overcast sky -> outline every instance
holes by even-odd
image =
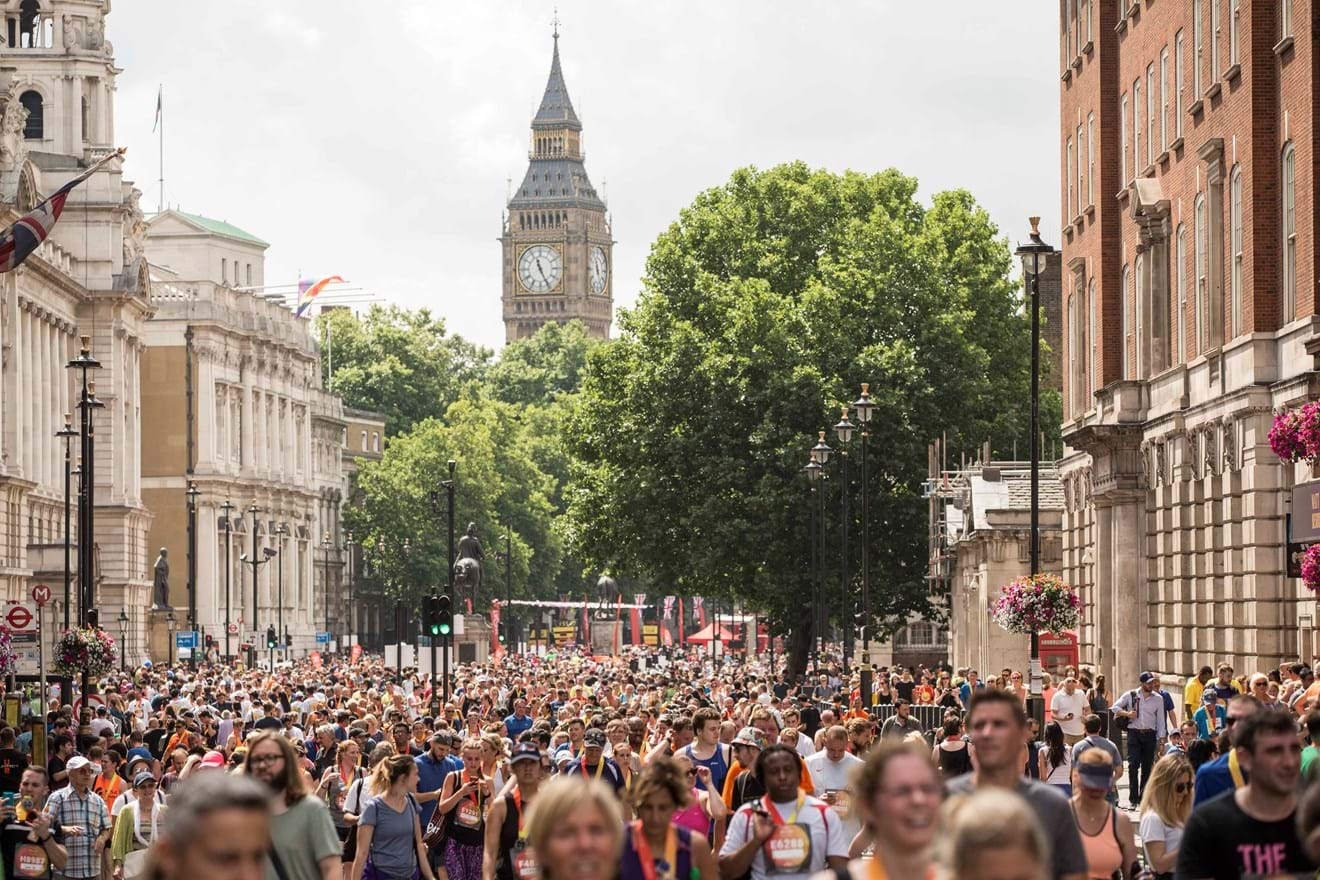
[[[615,225],[615,307],[633,303],[651,242],[699,192],[726,180],[734,168],[799,160],[835,171],[899,169],[920,179],[923,199],[944,188],[969,188],[1014,243],[1025,235],[1027,215],[1041,214],[1047,238],[1057,245],[1059,191],[1057,25],[1055,5],[1036,0],[1014,7],[978,0],[799,2],[788,0],[671,0],[661,3],[554,0],[402,0],[389,4],[312,0],[132,0],[116,3],[107,28],[120,68],[116,109],[117,141],[130,149],[127,173],[144,192],[144,209],[156,209],[158,146],[152,128],[158,84],[165,86],[165,200],[172,206],[230,221],[268,241],[267,284],[295,281],[301,274],[338,274],[375,295],[410,307],[429,306],[455,331],[494,348],[502,343],[499,228],[510,176],[517,183],[527,168],[528,126],[550,70],[552,9],[558,6],[564,76],[583,125],[588,172],[607,198]]]

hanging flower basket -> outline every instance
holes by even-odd
[[[0,676],[7,676],[16,672],[17,668],[17,653],[13,650],[11,636],[7,630],[0,628]]]
[[[1268,436],[1270,446],[1277,456],[1288,462],[1307,460],[1314,461],[1320,458],[1320,401],[1312,401],[1298,408],[1286,410],[1277,414]]]
[[[991,615],[996,622],[1007,631],[1021,634],[1042,633],[1060,633],[1074,628],[1079,624],[1081,602],[1077,593],[1058,576],[1051,574],[1036,574],[1017,578],[1003,588],[998,598],[991,607]]]
[[[59,674],[67,676],[81,675],[84,669],[93,679],[107,674],[116,668],[117,656],[115,641],[104,630],[89,628],[64,630],[54,649],[53,667]]]
[[[1320,592],[1320,544],[1312,544],[1306,548],[1302,556],[1301,567],[1302,582],[1305,587],[1313,592]]]

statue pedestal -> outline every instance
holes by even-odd
[[[167,664],[172,656],[172,645],[173,635],[170,630],[167,618],[173,609],[167,608],[153,608],[148,611],[146,635],[146,656],[154,663]],[[126,659],[131,666],[140,663],[143,658],[130,651]],[[178,613],[174,612],[177,620]],[[180,627],[176,622],[175,627]]]

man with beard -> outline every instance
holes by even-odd
[[[342,875],[341,862],[342,848],[326,803],[309,792],[293,744],[276,732],[260,732],[248,739],[248,756],[242,772],[266,784],[271,793],[271,862],[266,871],[266,880],[336,880]]]

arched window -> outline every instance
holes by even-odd
[[[30,90],[21,94],[19,99],[24,108],[28,111],[28,116],[24,130],[24,139],[39,140],[44,139],[44,113],[42,96],[36,91]]]
[[[1284,148],[1282,163],[1283,247],[1282,312],[1282,322],[1286,324],[1295,318],[1296,304],[1296,281],[1297,247],[1295,186],[1295,152],[1293,144],[1289,143]]]
[[[1144,349],[1146,341],[1145,310],[1144,300],[1146,291],[1145,268],[1145,254],[1140,254],[1135,259],[1134,280],[1133,310],[1135,315],[1134,330],[1134,342],[1135,378],[1144,378],[1146,369]]]
[[[1185,226],[1180,224],[1177,229],[1175,239],[1175,312],[1173,324],[1175,336],[1173,349],[1178,363],[1183,363],[1186,359],[1185,326],[1185,317],[1187,305],[1186,274],[1186,233]]]
[[[1230,308],[1231,324],[1230,339],[1243,333],[1243,231],[1242,176],[1240,166],[1235,166],[1230,177],[1230,230],[1231,240]]]
[[[1208,294],[1207,227],[1205,213],[1205,200],[1203,195],[1197,195],[1194,207],[1195,290],[1195,324],[1196,344],[1194,353],[1198,354],[1205,349],[1208,331]]]
[[[1120,379],[1129,379],[1128,354],[1130,349],[1132,324],[1131,313],[1131,273],[1129,267],[1124,267],[1121,278],[1121,292]]]

